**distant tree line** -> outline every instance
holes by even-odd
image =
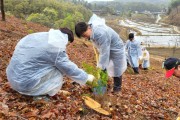
[[[165,6],[164,4],[156,4],[152,3],[140,2],[122,2],[115,0],[117,1],[103,2],[95,2],[91,3],[90,9],[91,8],[93,10],[103,10],[107,12],[108,13],[114,13],[118,11],[118,12],[122,14],[127,13],[130,11],[135,11],[142,12],[146,10],[149,11],[154,12],[158,12],[162,10]]]
[[[91,8],[91,3],[86,2],[88,1],[82,0],[69,0],[75,4],[80,4],[84,6],[89,9]]]
[[[80,21],[87,21],[90,17],[92,14],[92,12],[84,6],[85,6],[85,1],[83,4],[81,0],[77,1],[75,0],[72,2],[72,0],[6,0],[4,1],[5,9],[5,10],[7,14],[11,14],[19,18],[22,18],[28,20],[26,21],[30,21],[42,24],[49,27],[59,28],[60,27],[67,27],[73,30],[76,23]]]

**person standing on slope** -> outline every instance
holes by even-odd
[[[130,64],[133,69],[135,74],[139,74],[139,59],[142,59],[142,52],[140,44],[140,42],[135,39],[134,38],[134,34],[132,33],[129,34],[129,39],[126,43],[126,49],[128,52],[128,56]]]
[[[94,14],[90,19],[88,23],[88,24],[84,22],[79,22],[75,27],[75,32],[76,34],[79,38],[82,37],[87,39],[90,40],[97,49],[99,53],[99,60],[97,66],[98,67],[102,70],[105,71],[107,70],[109,76],[113,77],[114,79],[113,93],[114,91],[115,93],[121,91],[122,81],[122,76],[125,71],[127,67],[126,57],[125,52],[125,48],[124,44],[122,40],[119,36],[113,29],[109,27],[105,24],[105,20],[99,17]]]

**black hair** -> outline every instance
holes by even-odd
[[[169,70],[173,68],[174,66],[176,70],[179,64],[180,66],[180,60],[177,58],[169,58],[165,60],[167,61],[164,62],[164,65],[165,69]]]
[[[69,40],[71,44],[74,40],[74,36],[73,33],[70,29],[66,28],[60,28],[60,30],[63,34],[64,33],[68,35],[68,42]]]
[[[134,38],[134,34],[132,33],[129,34],[129,39],[132,40]]]
[[[75,28],[75,32],[78,38],[79,36],[79,39],[86,30],[87,30],[88,26],[89,25],[84,22],[78,22],[80,23],[76,24]]]

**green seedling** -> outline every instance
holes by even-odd
[[[88,64],[84,63],[83,64],[83,68],[86,72],[95,76],[95,79],[92,83],[88,82],[86,83],[91,86],[94,93],[97,94],[103,94],[106,90],[107,83],[108,79],[108,75],[107,72],[104,72],[100,69]]]

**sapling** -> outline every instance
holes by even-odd
[[[95,80],[91,83],[86,83],[92,87],[92,90],[94,94],[102,95],[103,94],[106,92],[107,83],[108,79],[108,75],[107,72],[105,72],[98,68],[88,64],[84,63],[83,62],[83,67],[86,72],[95,76]]]

